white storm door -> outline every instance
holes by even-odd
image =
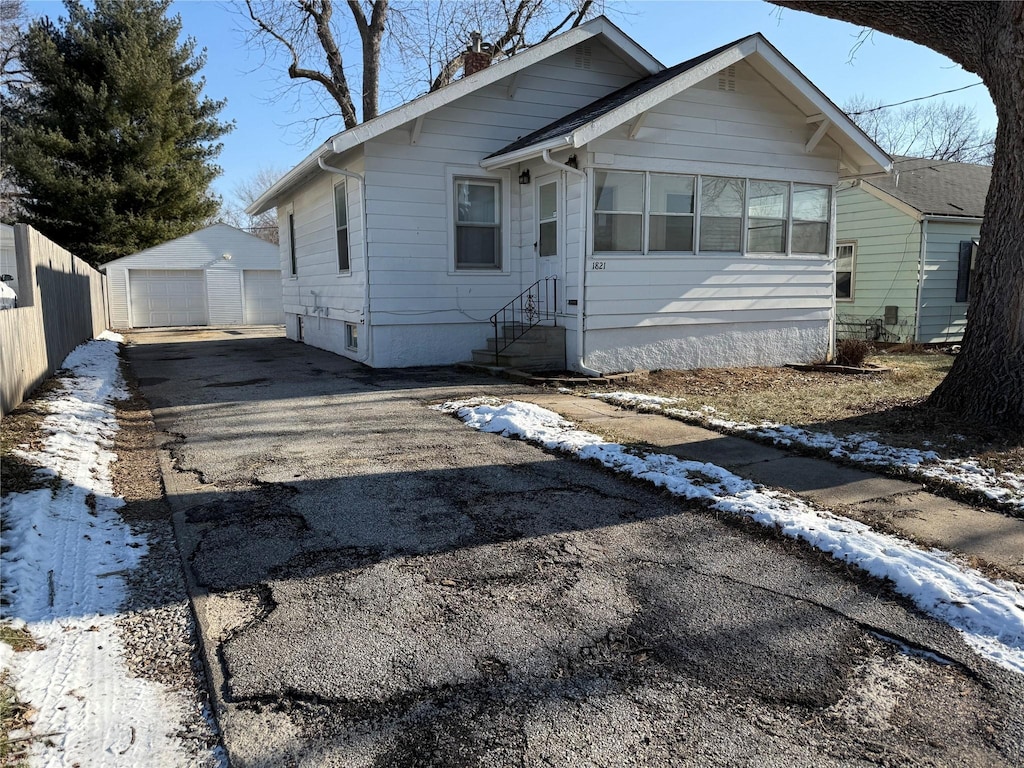
[[[538,280],[548,277],[557,277],[560,282],[563,280],[562,255],[564,236],[564,220],[562,212],[562,192],[558,174],[539,178],[536,185],[537,216],[537,241],[536,251],[537,257],[536,276]],[[558,290],[561,292],[561,283]]]

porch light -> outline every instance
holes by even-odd
[[[578,169],[578,162],[576,154],[574,154],[568,157],[565,164],[571,168]]]
[[[531,182],[531,178],[529,169],[524,169],[519,176],[519,183],[522,185],[527,185]]]

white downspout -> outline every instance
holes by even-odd
[[[362,241],[361,249],[364,267],[364,295],[363,316],[365,320],[366,338],[366,348],[364,354],[358,358],[354,358],[356,362],[366,363],[372,351],[372,323],[370,319],[370,273],[368,259],[368,234],[366,204],[366,189],[364,177],[357,173],[325,164],[322,158],[318,158],[318,165],[322,170],[354,179],[359,183],[361,211]]]
[[[548,165],[577,176],[581,181],[580,203],[579,262],[579,293],[577,311],[577,323],[578,327],[577,336],[577,370],[589,376],[602,376],[601,372],[587,367],[585,363],[585,288],[587,225],[589,216],[587,176],[585,172],[571,166],[553,160],[550,155],[550,150],[544,149],[542,156],[543,162]]]
[[[920,250],[918,272],[916,297],[915,318],[915,325],[914,336],[910,343],[918,343],[920,338],[921,326],[921,312],[922,290],[925,267],[925,262],[927,250],[927,219],[922,218],[921,223]]]

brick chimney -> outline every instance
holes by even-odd
[[[493,52],[493,46],[489,43],[482,42],[482,36],[480,32],[473,32],[471,35],[471,42],[464,54],[464,78],[487,68],[491,63]]]

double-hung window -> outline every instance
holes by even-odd
[[[501,245],[501,207],[500,182],[496,180],[457,178],[455,184],[455,269],[476,270],[500,270],[502,266]]]
[[[346,183],[342,181],[334,187],[334,199],[338,268],[338,272],[348,272],[350,268],[349,239]]]
[[[786,253],[790,184],[782,182],[750,180],[747,207],[747,253]]]
[[[836,243],[836,287],[835,291],[836,299],[840,301],[852,301],[854,297],[853,290],[853,277],[855,265],[856,247],[855,242]],[[794,222],[794,240],[796,239]]]
[[[595,175],[595,203],[594,250],[600,252],[640,252],[643,246],[644,188],[644,174],[636,172],[614,172],[598,171]]]
[[[722,252],[735,252],[741,250],[743,210],[744,204],[744,181],[740,179],[717,177],[701,177],[700,229],[699,249],[703,251]]]
[[[288,233],[289,273],[292,277],[297,275],[297,256],[295,230],[294,218],[294,214],[289,212],[287,216]]]
[[[691,176],[682,176],[656,173],[650,175],[649,252],[662,252],[693,251],[694,212],[695,208],[695,178]]]
[[[830,189],[826,187],[801,184],[793,184],[792,235],[792,252],[802,254],[825,254],[828,250],[828,230],[830,215]]]

